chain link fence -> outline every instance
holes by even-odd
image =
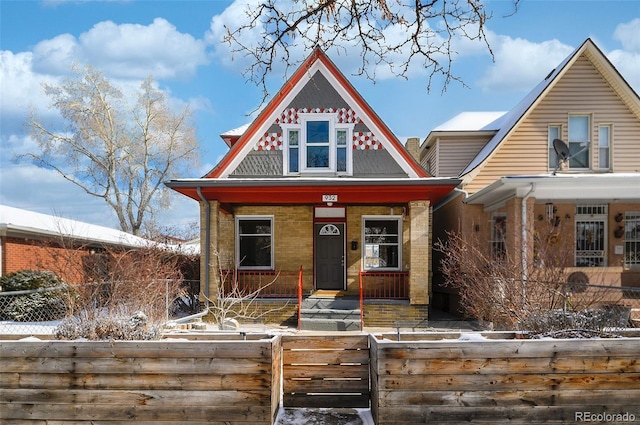
[[[30,290],[0,292],[0,335],[6,334],[27,335],[43,335],[52,334],[60,322],[66,317],[74,314],[74,310],[87,307],[98,310],[102,308],[109,302],[114,289],[114,283],[89,283],[70,286],[66,285],[55,287]],[[156,283],[164,293],[164,319],[167,321],[200,312],[199,291],[199,281],[184,280],[181,284],[177,295],[171,281],[160,281]],[[83,294],[82,304],[78,305],[79,293]]]

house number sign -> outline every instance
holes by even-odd
[[[338,200],[338,195],[336,194],[323,194],[322,197],[322,202],[337,202]]]

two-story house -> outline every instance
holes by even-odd
[[[286,303],[288,308],[278,309],[278,316],[267,319],[294,322],[298,296],[360,297],[364,304],[364,320],[367,325],[389,325],[398,320],[427,319],[431,292],[431,208],[461,182],[456,178],[434,178],[427,173],[348,81],[322,50],[316,48],[250,125],[220,135],[230,148],[218,165],[203,177],[172,180],[167,186],[201,203],[201,292],[207,299],[224,293],[229,269],[245,294],[263,286],[259,297],[266,307]]]
[[[486,246],[486,250],[498,256],[505,251],[530,263],[535,255],[536,244],[564,245],[569,249],[563,254],[568,261],[566,272],[596,285],[640,286],[640,98],[590,38],[583,44],[553,69],[521,102],[508,112],[487,113],[475,112],[463,113],[431,131],[420,147],[421,164],[433,176],[454,176],[463,180],[458,189],[434,207],[434,228],[438,238],[446,239],[445,229],[477,236]],[[434,289],[437,307],[455,310],[456,294],[440,285],[442,276],[438,276]],[[438,264],[435,258],[434,270],[437,274]]]

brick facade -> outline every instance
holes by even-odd
[[[345,206],[346,217],[337,219],[345,223],[345,243],[346,295],[357,296],[359,292],[359,277],[361,269],[362,249],[363,216],[375,216],[398,217],[402,219],[402,271],[410,271],[410,302],[373,304],[367,308],[366,325],[389,325],[398,320],[426,319],[430,297],[431,210],[429,201],[416,201],[407,205],[355,205]],[[273,249],[275,270],[291,272],[296,271],[302,266],[303,272],[303,294],[313,293],[314,251],[314,205],[271,205],[267,206],[235,205],[232,212],[223,209],[216,201],[210,201],[210,268],[208,294],[217,294],[220,281],[219,267],[229,270],[235,266],[235,217],[242,216],[260,215],[273,217]],[[297,300],[284,309],[270,313],[261,319],[280,323],[298,319],[290,308],[297,309]],[[202,253],[206,253],[206,226],[201,226]],[[202,223],[206,223],[206,207],[201,207]],[[206,261],[201,263],[201,276],[205,276]]]
[[[2,275],[24,270],[45,270],[54,272],[67,282],[73,284],[85,282],[83,266],[91,256],[91,249],[73,246],[65,247],[50,241],[12,237],[1,237],[2,265]]]

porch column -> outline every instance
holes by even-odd
[[[529,196],[523,204],[523,198],[514,198],[506,201],[507,223],[508,230],[507,232],[506,243],[507,249],[512,256],[514,264],[523,265],[523,272],[526,268],[526,265],[531,263],[533,256],[533,245],[534,223],[535,222],[534,213],[535,198]]]
[[[410,265],[409,282],[409,288],[410,304],[416,304],[425,305],[429,304],[430,288],[431,242],[431,214],[430,201],[426,200],[409,202],[410,234],[410,243],[408,264]]]
[[[208,208],[210,208],[209,221],[207,224],[207,205],[202,203],[200,208],[201,222],[200,236],[201,254],[200,274],[201,278],[200,291],[201,291],[200,298],[204,302],[204,296],[208,292],[204,289],[208,286],[209,299],[213,299],[216,295],[220,286],[219,259],[217,254],[218,250],[219,228],[219,205],[218,201],[208,201]],[[209,241],[207,241],[207,227],[209,230]],[[208,252],[209,258],[205,258]],[[206,279],[207,275],[209,279],[207,283]],[[209,243],[208,250],[206,244]]]

